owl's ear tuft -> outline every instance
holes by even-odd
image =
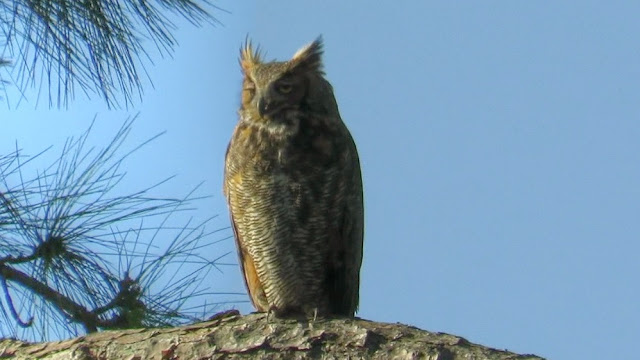
[[[316,71],[322,73],[322,65],[323,43],[322,36],[319,36],[316,40],[297,51],[289,62],[290,64],[290,70],[304,69],[306,71]]]
[[[250,39],[246,38],[244,45],[240,48],[240,58],[239,60],[242,71],[246,74],[254,65],[261,63],[262,59],[262,56],[259,45],[254,49]]]

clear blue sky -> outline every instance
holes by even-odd
[[[179,196],[204,180],[203,193],[215,195],[199,204],[198,217],[220,214],[211,227],[228,227],[227,210],[221,191],[224,152],[236,119],[241,77],[237,62],[238,50],[247,33],[267,51],[269,58],[288,58],[301,46],[322,34],[326,45],[326,75],[333,84],[343,119],[352,131],[360,152],[365,186],[366,222],[360,317],[373,320],[411,324],[427,330],[453,333],[484,345],[557,359],[611,358],[631,359],[640,329],[640,165],[640,3],[628,1],[533,1],[449,2],[404,1],[378,5],[365,1],[277,1],[248,3],[225,0],[217,4],[231,12],[217,14],[224,27],[198,29],[180,21],[177,35],[180,45],[173,59],[157,60],[150,72],[155,88],[148,87],[142,104],[131,111],[108,112],[100,101],[78,97],[67,112],[34,108],[35,90],[15,110],[15,98],[6,99],[13,107],[0,109],[0,151],[10,150],[15,140],[31,154],[83,131],[97,111],[99,135],[93,138],[101,145],[131,112],[141,111],[131,144],[166,129],[169,133],[131,158],[127,185],[133,190],[169,175],[178,174],[167,192]],[[244,292],[238,267],[230,266],[210,280],[220,292]],[[234,251],[230,238],[220,245],[220,252]],[[243,313],[252,310],[247,302],[236,305]],[[233,252],[227,262],[237,262]]]

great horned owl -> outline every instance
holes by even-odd
[[[357,309],[359,300],[359,276],[362,259],[364,213],[360,165],[355,143],[340,116],[331,85],[324,77],[322,66],[322,38],[318,39],[295,53],[291,60],[282,62],[263,62],[259,49],[253,49],[249,40],[241,50],[240,64],[244,77],[239,119],[226,153],[224,187],[244,278],[252,303],[259,312],[272,312],[277,316],[297,315],[344,316],[352,317]]]

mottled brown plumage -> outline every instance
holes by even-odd
[[[359,275],[362,257],[364,215],[360,167],[356,147],[350,134],[340,117],[331,85],[325,80],[322,68],[322,42],[320,38],[295,53],[291,60],[283,62],[263,62],[260,52],[248,42],[241,50],[240,63],[244,77],[239,119],[227,151],[225,165],[224,193],[227,198],[241,266],[252,303],[259,312],[273,311],[276,316],[296,315],[353,316],[359,303]]]

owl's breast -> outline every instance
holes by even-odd
[[[296,120],[290,122],[296,124],[295,131],[277,132],[261,123],[244,121],[238,124],[231,142],[227,160],[236,167],[245,168],[249,167],[253,171],[263,173],[304,173],[311,175],[323,169],[334,167],[343,159],[340,155],[343,151],[342,138],[335,129],[322,119],[317,117],[300,115]]]

